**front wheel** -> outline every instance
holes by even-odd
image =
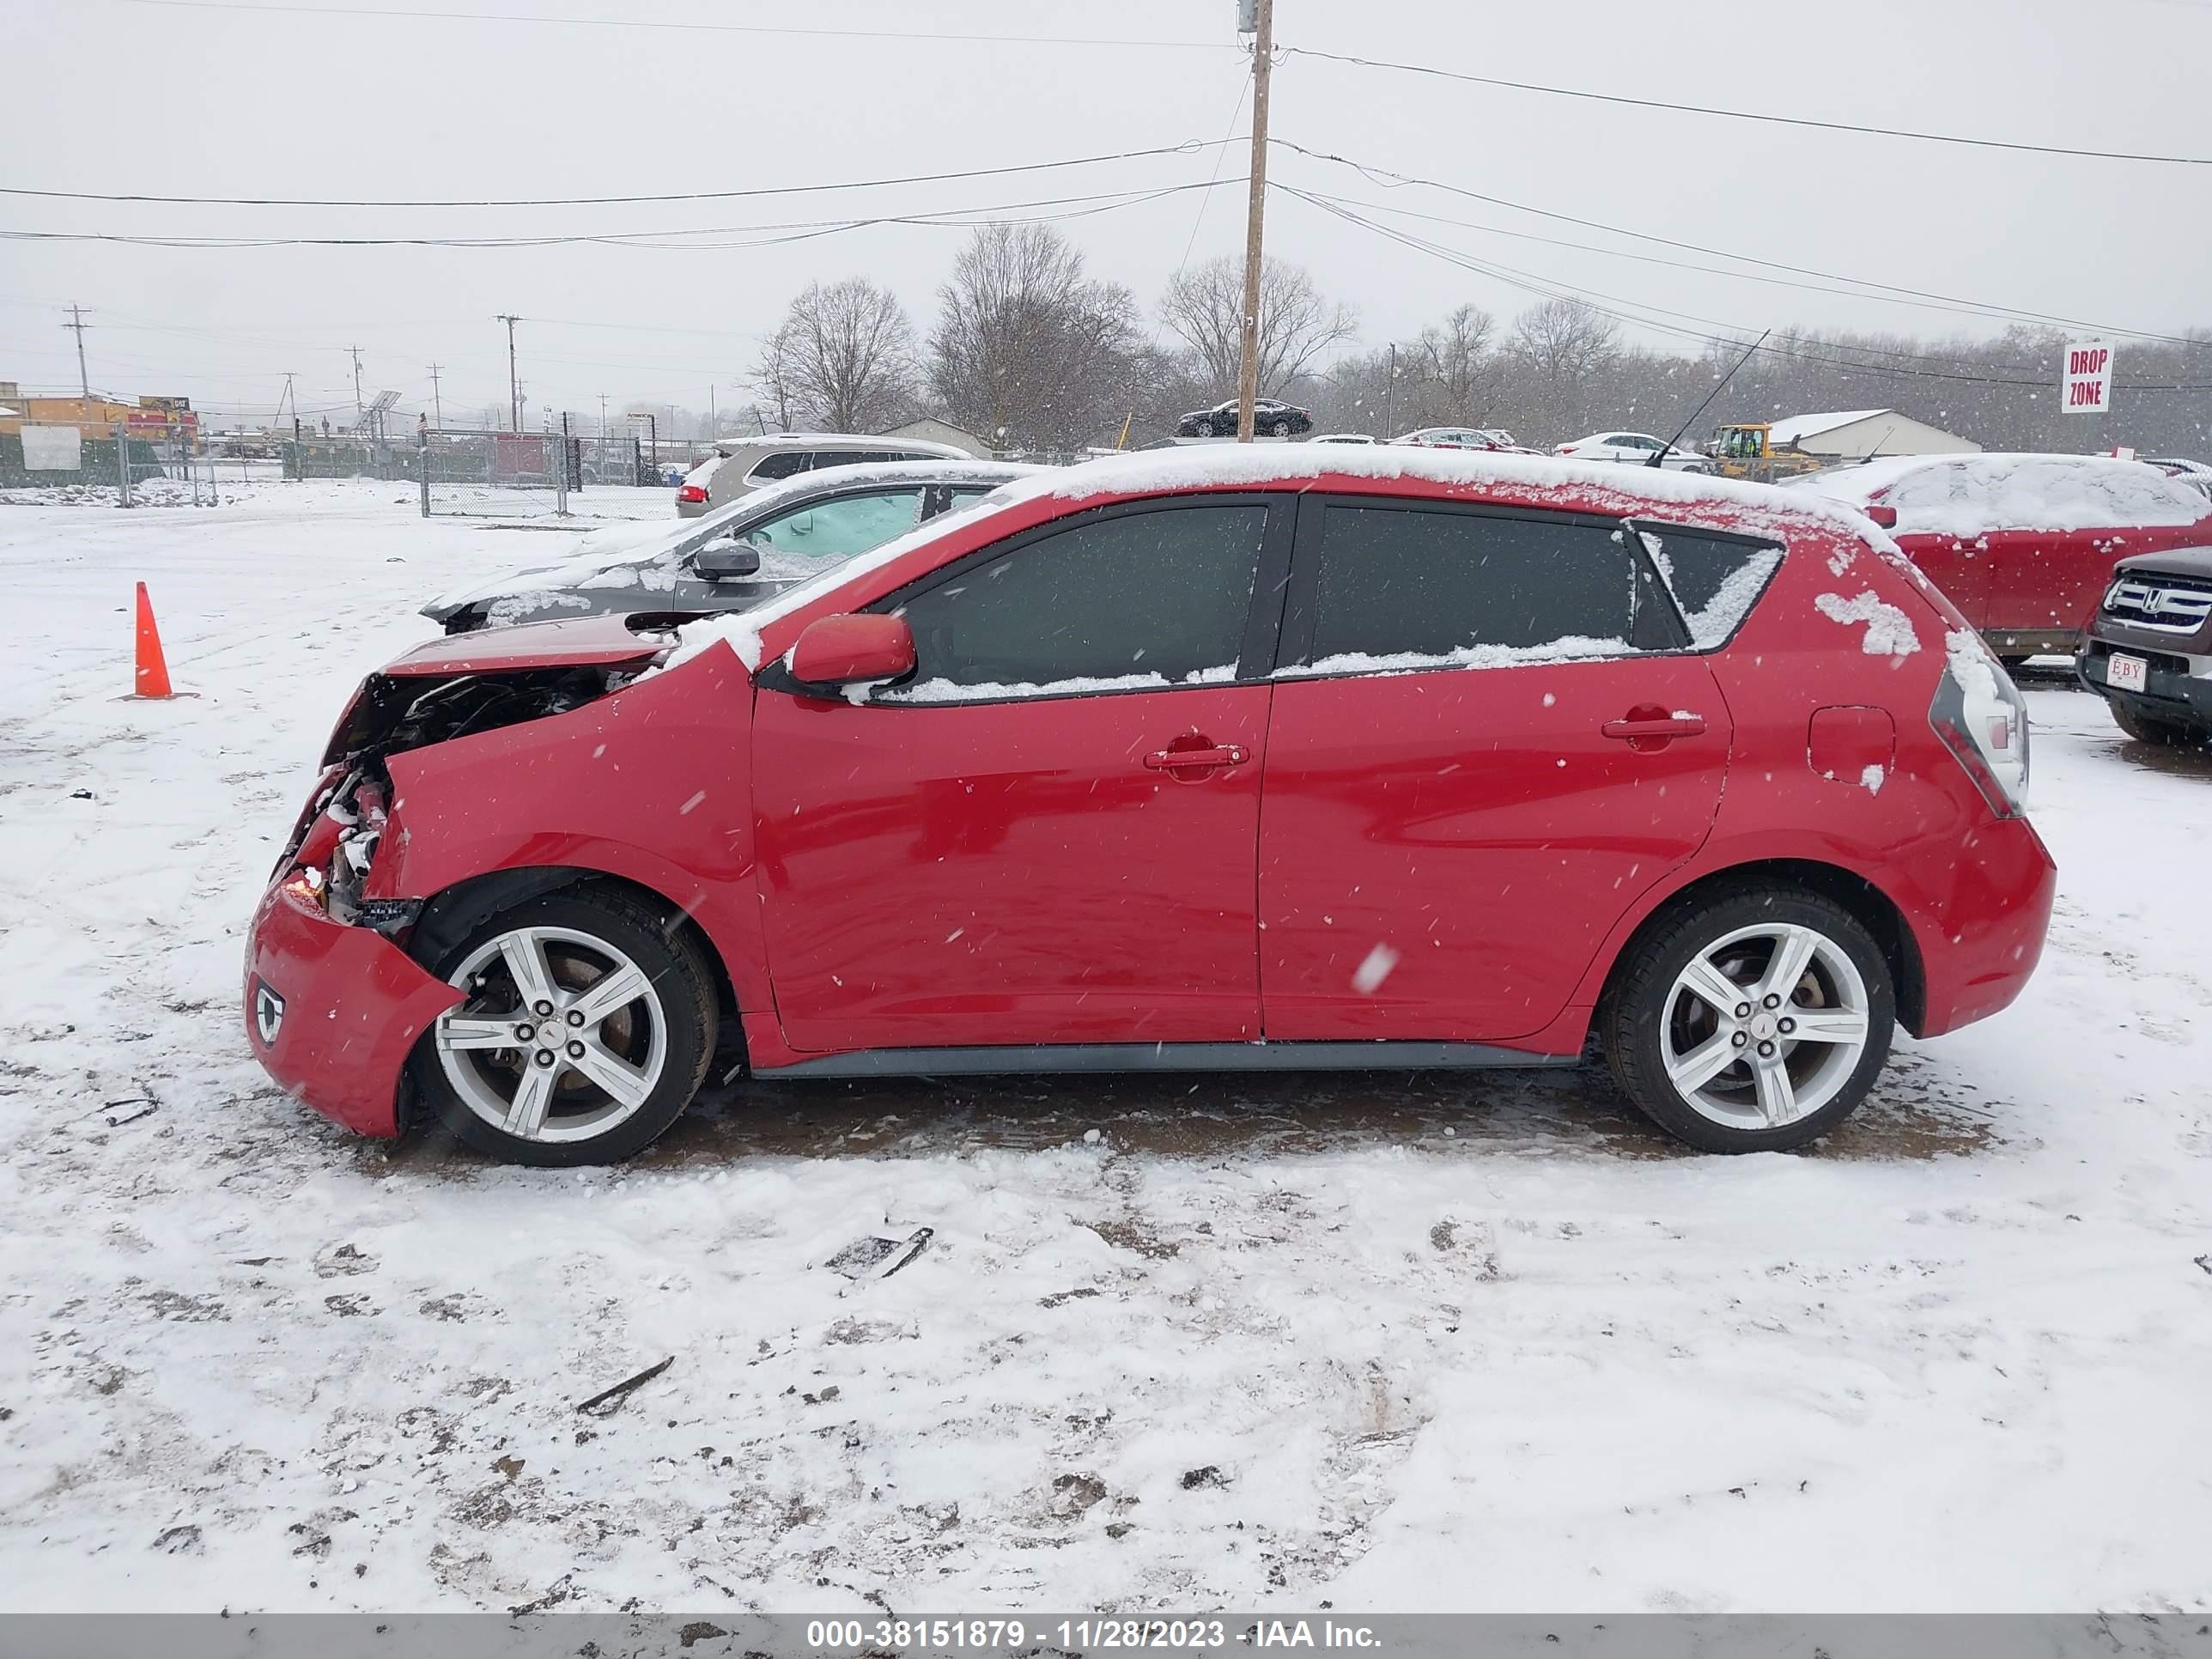
[[[1613,1075],[1628,1099],[1661,1127],[1702,1151],[1727,1153],[1788,1150],[1808,1143],[1832,1129],[1863,1100],[1886,1061],[1894,1026],[1894,991],[1887,964],[1869,932],[1847,910],[1825,897],[1792,887],[1761,885],[1719,894],[1639,938],[1620,964],[1601,1021],[1601,1035]]]
[[[2185,747],[2203,741],[2199,735],[2184,725],[2136,714],[2115,699],[2108,702],[2117,726],[2132,740],[2161,747]]]
[[[648,908],[618,890],[567,890],[526,902],[482,923],[431,969],[465,993],[464,1001],[441,1015],[418,1046],[413,1061],[416,1085],[447,1128],[475,1149],[510,1163],[554,1167],[616,1162],[640,1152],[673,1125],[702,1083],[716,1036],[716,1003],[712,976],[696,946]]]

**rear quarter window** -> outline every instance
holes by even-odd
[[[747,477],[752,481],[775,481],[791,477],[811,468],[814,459],[804,452],[782,452],[763,457]]]
[[[1711,649],[1726,642],[1747,616],[1782,563],[1783,550],[1776,546],[1665,526],[1638,526],[1645,547],[1674,599],[1690,634],[1693,649]]]

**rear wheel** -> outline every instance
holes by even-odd
[[[665,1132],[697,1093],[713,1050],[717,1015],[712,976],[697,948],[647,907],[616,890],[568,890],[528,901],[483,922],[431,968],[465,994],[464,1001],[438,1018],[414,1055],[416,1082],[443,1124],[468,1146],[505,1161],[545,1167],[617,1162],[639,1152]]]
[[[1833,1127],[1863,1100],[1887,1059],[1894,1024],[1894,991],[1887,963],[1868,931],[1842,906],[1802,890],[1774,884],[1726,890],[1643,935],[1622,959],[1601,1020],[1601,1036],[1616,1082],[1636,1106],[1671,1133],[1705,1151],[1727,1153],[1787,1150],[1808,1143]]]
[[[2108,702],[2117,726],[2131,739],[2153,745],[2170,747],[2191,746],[2204,740],[2199,733],[2185,725],[2137,714],[2116,700]]]

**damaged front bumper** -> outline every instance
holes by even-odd
[[[348,1128],[372,1136],[392,1139],[400,1132],[399,1093],[408,1054],[440,1013],[462,1001],[462,992],[424,970],[394,943],[370,927],[333,921],[293,874],[271,884],[257,910],[248,936],[243,1011],[249,1041],[264,1069],[287,1092]]]

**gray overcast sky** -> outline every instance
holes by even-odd
[[[412,16],[368,17],[331,5],[254,11],[85,0],[0,0],[11,110],[2,185],[67,190],[316,198],[568,197],[800,185],[1005,165],[1222,138],[1247,77],[1229,0],[984,4],[927,0],[698,4],[666,0],[411,0]],[[755,341],[808,280],[863,271],[899,291],[923,327],[962,230],[886,225],[773,246],[173,249],[82,242],[0,243],[0,378],[73,391],[76,365],[58,306],[85,304],[94,386],[121,394],[168,391],[265,419],[290,368],[305,408],[352,404],[349,344],[362,347],[366,385],[427,402],[429,362],[441,362],[447,411],[506,401],[502,312],[516,312],[527,399],[597,415],[598,398],[738,405]],[[2031,311],[2161,332],[2211,322],[2212,168],[2028,155],[1637,110],[1291,57],[1275,72],[1274,133],[1300,144],[1541,208],[1760,258]],[[2212,0],[1856,0],[1850,4],[1503,0],[1278,0],[1280,44],[1651,98],[2060,146],[2212,155],[2203,99]],[[654,231],[957,210],[1197,182],[1244,174],[1242,148],[1002,178],[747,201],[525,210],[326,210],[88,204],[0,197],[0,228],[163,235],[518,235]],[[1988,334],[2002,324],[1394,219],[1461,252],[1636,304],[1750,327],[1790,323]],[[1358,308],[1366,344],[1405,336],[1463,300],[1509,317],[1531,296],[1276,195],[1268,244]],[[1130,283],[1148,307],[1195,234],[1196,259],[1241,247],[1242,183],[1124,207],[1066,224],[1099,273]],[[1662,255],[1663,251],[1278,152],[1272,168],[1282,182],[1445,218]],[[855,38],[511,21],[525,16],[1045,37],[1050,43]]]

